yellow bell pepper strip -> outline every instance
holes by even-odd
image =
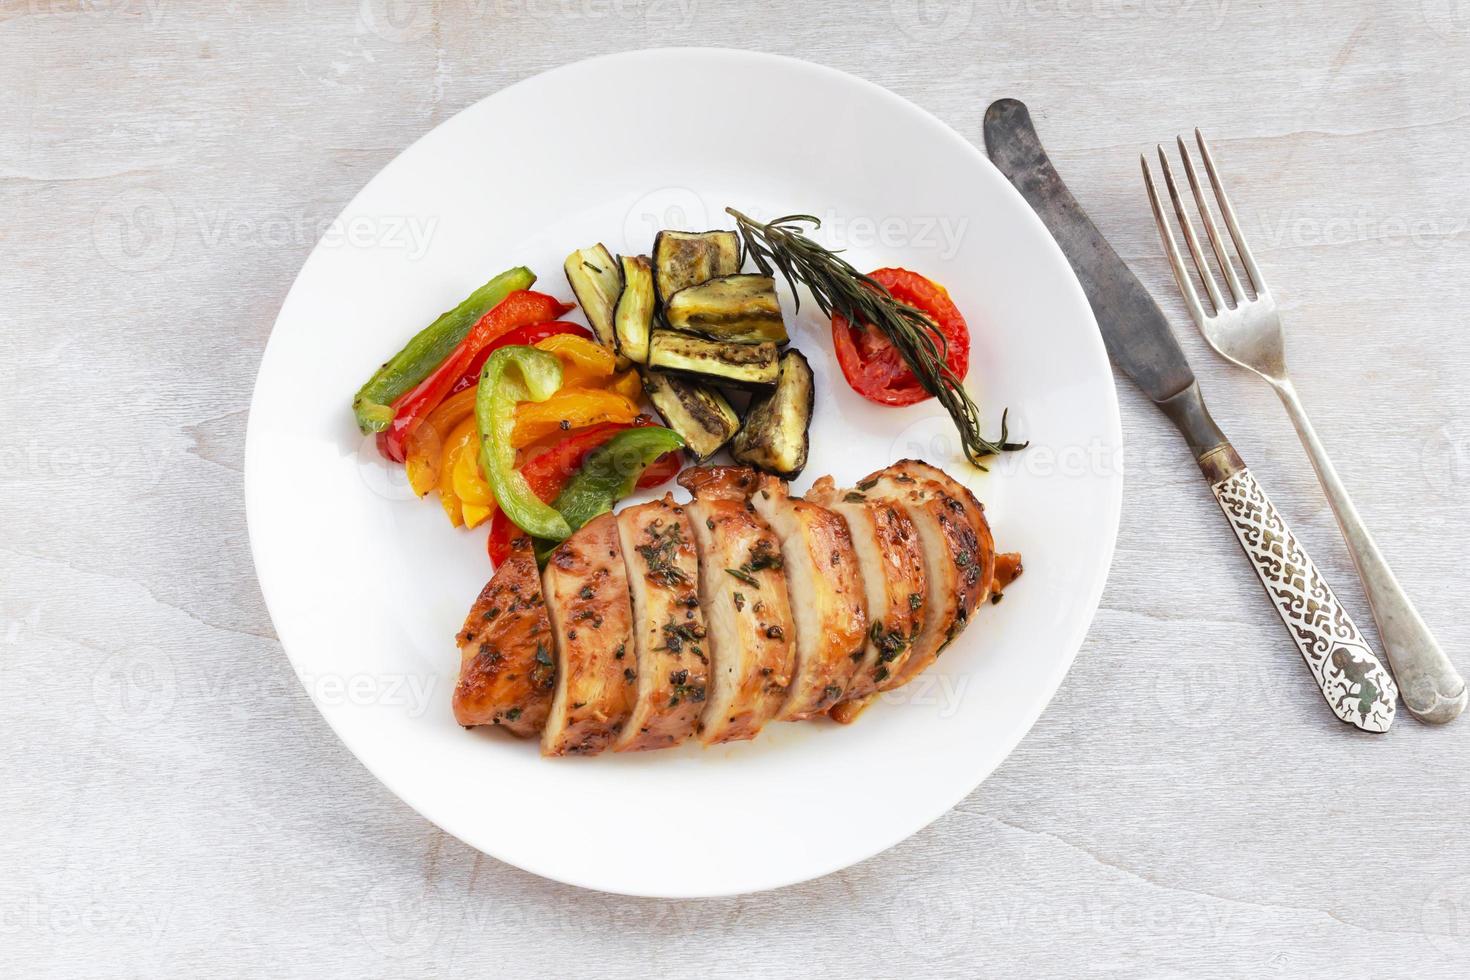
[[[417,334],[392,358],[381,366],[353,397],[353,411],[362,433],[382,432],[394,418],[393,402],[415,387],[437,368],[461,342],[475,323],[513,291],[529,289],[537,277],[528,268],[517,267],[500,274],[476,290],[455,308],[442,314],[432,323]]]
[[[631,422],[639,413],[636,403],[620,394],[599,388],[577,387],[561,389],[543,402],[521,405],[515,413],[514,428],[509,438],[511,447],[520,449],[555,433],[605,422]]]
[[[607,386],[608,390],[612,391],[625,397],[635,404],[639,402],[643,394],[642,380],[636,368],[615,375]]]
[[[480,470],[478,454],[473,452],[463,452],[455,464],[453,476],[453,491],[465,507],[468,524],[468,506],[492,507],[495,503],[492,489]]]
[[[478,433],[475,417],[471,416],[460,421],[446,438],[437,482],[441,505],[453,526],[458,527],[464,523],[461,501],[454,491],[454,473],[460,459],[466,452],[475,453]]]
[[[410,487],[417,496],[422,498],[438,485],[438,473],[439,465],[442,460],[442,443],[436,431],[425,425],[422,433],[417,433],[422,451],[417,455],[410,454],[405,460],[405,471]]]
[[[461,506],[465,528],[474,528],[490,518],[496,511],[496,507],[477,505],[462,501]]]
[[[515,447],[511,436],[517,427],[518,404],[523,403],[543,403],[552,397],[562,383],[562,366],[555,355],[526,346],[514,345],[498,349],[487,359],[477,388],[476,415],[480,441],[480,463],[498,504],[513,523],[532,536],[560,541],[571,535],[571,527],[561,513],[539,499],[515,465]]]
[[[442,445],[436,432],[430,430],[423,433],[420,437],[424,450],[420,455],[409,455],[405,461],[405,469],[409,484],[416,496],[422,498],[437,486],[439,464],[442,459]]]
[[[563,387],[603,387],[605,382],[614,375],[617,359],[612,351],[590,339],[568,334],[560,334],[542,339],[535,344],[537,348],[557,355],[563,364]]]
[[[408,439],[405,463],[406,471],[411,488],[420,498],[437,487],[444,451],[449,436],[456,426],[474,413],[475,392],[472,388],[452,395],[434,409]]]
[[[478,447],[478,426],[473,414],[463,418],[451,431],[446,440],[438,478],[438,489],[441,503],[454,526],[474,527],[491,517],[496,510],[494,494],[480,470]]]

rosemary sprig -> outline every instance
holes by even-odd
[[[762,224],[732,208],[725,209],[736,220],[748,253],[763,274],[772,276],[778,268],[794,292],[799,310],[798,281],[806,286],[825,316],[840,315],[853,324],[870,324],[889,338],[925,391],[936,398],[952,418],[958,430],[967,459],[979,468],[984,457],[1023,448],[1028,444],[1008,442],[1005,411],[1002,415],[999,439],[989,440],[981,434],[978,407],[947,363],[948,341],[935,323],[921,311],[894,298],[885,287],[851,265],[836,252],[825,248],[808,237],[802,225],[820,228],[820,219],[810,215],[787,215]]]

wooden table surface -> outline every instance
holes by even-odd
[[[0,976],[932,977],[1121,976],[1465,977],[1470,974],[1470,720],[1431,730],[1404,714],[1387,737],[1354,736],[1326,712],[1176,435],[1127,382],[1119,384],[1129,468],[1118,554],[1092,631],[1061,691],[1007,763],[953,811],[905,843],[852,869],[778,892],[712,901],[630,900],[553,884],[480,855],[427,823],[383,788],[330,733],[290,671],[259,593],[246,540],[241,471],[247,409],[258,361],[285,293],[323,226],[402,147],[466,105],[543,69],[596,54],[650,46],[723,44],[795,55],[859,74],[906,96],[977,141],[985,105],[1002,95],[1025,98],[1071,187],[1168,310],[1182,317],[1140,188],[1138,152],[1199,124],[1236,178],[1243,222],[1285,307],[1298,385],[1366,520],[1447,651],[1470,668],[1465,555],[1470,552],[1470,287],[1464,159],[1470,147],[1470,6],[1462,0],[1320,3],[1243,0],[926,0],[722,3],[711,0],[86,0],[0,0],[0,408],[6,425],[0,467]],[[1218,417],[1374,642],[1371,618],[1328,509],[1286,419],[1266,387],[1211,355],[1191,329],[1179,331]]]

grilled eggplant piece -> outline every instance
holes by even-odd
[[[758,274],[736,274],[716,278],[678,291],[665,302],[664,321],[672,328],[703,335],[719,340],[748,343],[767,341],[782,345],[789,341],[772,277]]]
[[[839,490],[830,476],[820,477],[806,495],[806,499],[835,511],[846,521],[861,570],[870,627],[862,661],[845,696],[849,699],[862,699],[878,691],[901,670],[911,650],[912,642],[921,632],[927,599],[924,560],[917,529],[904,511],[893,503],[870,499],[859,490]],[[833,716],[845,721],[841,714],[854,715],[857,709],[851,708]]]
[[[772,530],[751,508],[746,498],[755,485],[756,473],[744,467],[703,467],[686,469],[677,479],[695,498],[687,505],[699,552],[700,601],[707,625],[707,645],[712,661],[707,702],[700,724],[701,741],[707,744],[754,738],[786,700],[793,669],[792,620],[781,548]]]
[[[678,744],[693,734],[705,705],[710,659],[705,648],[706,627],[698,596],[698,566],[693,529],[686,509],[667,494],[664,498],[625,509],[617,516],[622,552],[626,562],[633,613],[633,632],[637,682],[636,703],[626,726],[612,745],[615,751],[663,748]]]
[[[648,367],[699,377],[718,384],[755,389],[769,388],[775,385],[780,374],[776,344],[766,342],[757,344],[727,343],[670,330],[654,330],[651,340]]]
[[[717,230],[698,233],[666,230],[659,232],[655,238],[653,257],[655,280],[659,301],[664,304],[678,291],[714,278],[738,273],[742,262],[740,238],[736,231]]]
[[[807,361],[799,351],[791,350],[780,356],[777,387],[771,392],[753,397],[741,428],[734,438],[731,453],[735,460],[787,479],[795,479],[806,465],[809,447],[809,429],[814,407],[814,376]]]
[[[636,671],[631,632],[632,616],[625,563],[622,556],[617,518],[609,512],[593,519],[564,541],[552,554],[543,575],[543,590],[556,649],[557,679],[540,746],[544,755],[595,754],[607,747],[623,729],[633,710],[636,691]]]
[[[651,263],[647,256],[621,256],[620,260],[622,277],[622,291],[618,298],[614,313],[614,330],[618,351],[634,363],[643,364],[647,363],[649,341],[656,304]]]
[[[709,459],[729,441],[740,426],[738,416],[726,398],[712,387],[659,371],[645,370],[642,375],[645,393],[666,423],[685,439],[686,449],[701,463]]]
[[[549,713],[555,681],[551,629],[530,537],[518,535],[511,541],[510,556],[498,567],[472,607],[459,634],[462,663],[452,702],[455,719],[463,726],[496,725],[520,738],[538,736]]]
[[[566,277],[599,343],[611,349],[616,349],[615,308],[622,290],[622,277],[619,265],[605,245],[599,244],[576,251],[567,257],[564,266]]]
[[[778,536],[789,589],[795,633],[796,662],[790,689],[776,720],[802,720],[823,713],[842,700],[865,661],[868,626],[864,588],[859,562],[847,523],[838,514],[818,504],[790,496],[786,481],[764,474],[757,478],[749,502]]]

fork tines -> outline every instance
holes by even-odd
[[[1141,155],[1140,159],[1148,194],[1160,234],[1176,278],[1195,319],[1199,321],[1254,301],[1242,284],[1200,182],[1187,143],[1179,136],[1177,142],[1185,173],[1219,268],[1223,273],[1227,292],[1222,294],[1215,275],[1203,253],[1192,221],[1180,196],[1168,158],[1162,146],[1158,147],[1159,162],[1174,210],[1195,268],[1210,300],[1211,311],[1203,308],[1192,277],[1185,266],[1171,227],[1165,215],[1146,155]],[[1220,181],[1209,147],[1200,131],[1196,128],[1195,136],[1210,184],[1234,246],[1256,299],[1265,298],[1270,294],[1240,228],[1235,211]]]

